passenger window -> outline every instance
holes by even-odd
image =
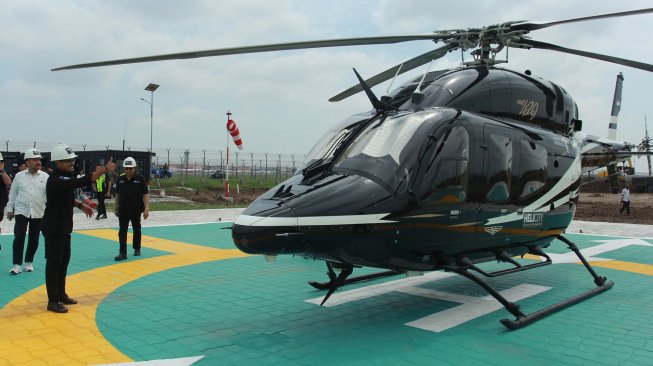
[[[512,175],[512,158],[513,154],[512,143],[512,139],[508,135],[489,133],[486,137],[488,157],[486,164],[486,175],[488,178],[488,189],[486,193],[486,202],[491,203],[504,202],[509,200]]]
[[[420,190],[421,194],[421,199],[425,201],[427,205],[442,205],[460,203],[466,202],[467,198],[469,147],[469,136],[467,130],[459,126],[449,128],[434,146],[432,154],[428,155],[431,159],[426,159],[427,163]]]
[[[528,197],[538,191],[545,186],[547,178],[548,153],[545,147],[539,144],[523,139],[520,143],[520,152],[521,156],[520,163],[520,175],[519,179],[520,189],[520,200]]]

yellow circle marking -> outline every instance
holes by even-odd
[[[16,364],[23,363],[33,365],[44,364],[79,365],[130,362],[130,358],[123,354],[104,338],[97,326],[96,319],[97,307],[111,292],[124,285],[144,276],[173,268],[206,262],[248,256],[236,249],[219,249],[146,236],[142,236],[142,247],[174,253],[135,261],[124,262],[79,273],[67,277],[67,288],[69,293],[78,300],[79,304],[69,306],[68,314],[58,314],[46,311],[47,293],[44,285],[34,289],[13,300],[0,310],[0,364]],[[117,230],[109,229],[79,231],[78,233],[115,241],[117,237]]]
[[[591,261],[587,262],[594,267],[599,267],[613,269],[628,272],[642,274],[646,275],[653,276],[653,265],[638,263],[615,260],[608,260],[604,261]],[[542,261],[542,257],[536,255],[526,254],[522,258],[538,261]],[[573,263],[577,264],[583,264],[579,261]]]

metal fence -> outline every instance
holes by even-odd
[[[270,152],[251,152],[234,148],[229,150],[228,165],[226,149],[160,148],[155,147],[152,168],[162,170],[167,167],[173,176],[202,176],[211,177],[214,173],[216,177],[227,172],[228,167],[230,177],[249,177],[266,179],[272,177],[280,179],[290,176],[302,165],[305,159],[305,154],[286,154]],[[58,144],[54,142],[30,141],[18,141],[4,140],[4,151],[18,151],[23,152],[29,148],[33,147],[43,151],[49,151]],[[68,143],[75,151],[100,150],[148,151],[150,148],[127,147],[112,145],[98,145]]]

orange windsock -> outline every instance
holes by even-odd
[[[228,131],[232,137],[238,149],[241,150],[243,149],[242,142],[242,140],[240,136],[240,132],[235,122],[231,119],[229,119],[226,126]]]

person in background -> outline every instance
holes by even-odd
[[[111,172],[107,173],[107,183],[108,181],[107,187],[106,198],[110,198],[115,195],[115,185],[119,175],[116,171]]]
[[[116,183],[115,198],[115,213],[119,220],[119,255],[114,258],[117,261],[127,259],[127,232],[130,221],[133,229],[133,242],[134,256],[141,256],[141,223],[140,219],[142,213],[144,219],[148,219],[149,215],[149,190],[143,176],[135,173],[136,162],[132,157],[128,157],[123,161],[123,166],[125,173],[119,177]]]
[[[99,169],[81,178],[74,177],[74,163],[77,156],[71,147],[62,143],[52,148],[51,159],[56,165],[56,170],[49,177],[46,184],[46,203],[44,215],[42,222],[42,229],[45,240],[46,268],[46,285],[48,300],[47,310],[57,313],[65,313],[69,311],[65,305],[77,304],[77,301],[69,296],[66,291],[66,278],[68,265],[71,257],[71,234],[73,227],[73,207],[80,208],[89,219],[93,216],[92,208],[74,198],[74,189],[86,186],[91,182],[95,182],[101,174],[114,170],[116,166],[113,161],[109,161],[103,169]]]
[[[8,190],[12,182],[12,180],[8,174],[4,169],[5,168],[4,159],[0,152],[0,222],[2,222],[4,215],[6,205],[8,201]]]
[[[16,275],[22,272],[23,252],[25,261],[25,271],[30,272],[34,271],[33,260],[39,244],[41,222],[45,209],[47,173],[41,171],[42,165],[41,161],[42,157],[39,151],[34,148],[30,148],[23,154],[28,169],[17,173],[12,183],[9,195],[7,214],[9,220],[16,219],[14,226],[13,257],[13,266],[9,274]],[[27,249],[24,254],[24,246],[29,225],[29,233]]]
[[[93,185],[93,190],[95,193],[98,202],[97,209],[97,213],[96,220],[105,219],[107,218],[105,203],[105,194],[107,190],[107,174],[101,174],[98,178]],[[104,169],[102,165],[98,163],[96,166],[96,171]]]
[[[623,189],[621,193],[621,200],[622,206],[619,212],[621,215],[625,209],[626,210],[626,214],[630,216],[630,203],[631,201],[629,188],[627,184],[626,184]]]
[[[81,202],[83,201],[83,194],[84,189],[82,188],[76,188],[74,191],[74,197]],[[83,169],[80,169],[79,173],[76,176],[77,179],[82,178],[85,174]]]
[[[27,166],[25,162],[21,162],[18,167],[18,172],[23,171],[27,169]]]

